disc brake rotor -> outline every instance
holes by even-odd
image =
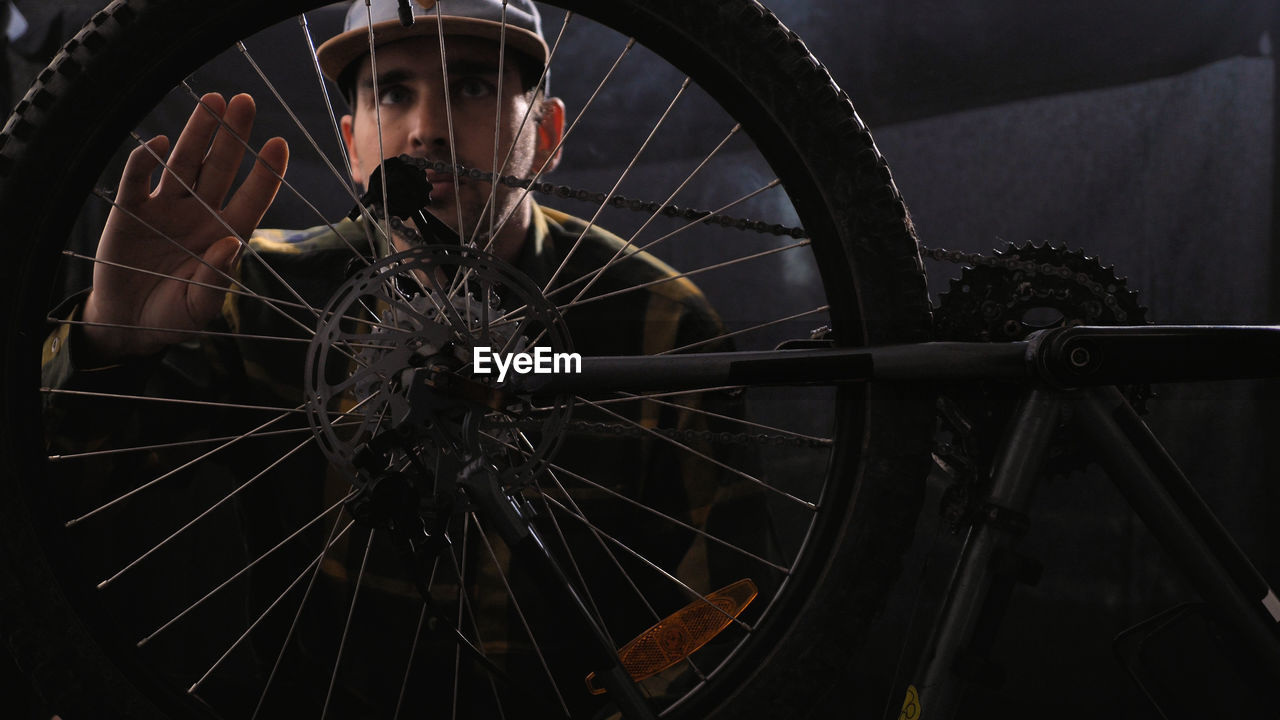
[[[535,345],[554,355],[572,352],[572,342],[560,314],[528,277],[496,257],[470,247],[428,245],[397,253],[356,271],[331,298],[308,350],[305,378],[306,406],[310,424],[326,457],[359,488],[379,473],[412,467],[437,468],[443,459],[455,464],[480,456],[501,470],[505,486],[531,476],[556,448],[570,413],[568,397],[559,397],[541,407],[509,391],[514,371],[499,379],[498,372],[478,373],[472,365],[477,350],[492,356],[531,353]]]

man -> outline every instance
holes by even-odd
[[[379,78],[373,78],[365,5],[356,2],[348,12],[344,32],[318,48],[321,65],[352,99],[352,113],[341,120],[354,182],[363,186],[382,158],[405,154],[489,171],[505,162],[503,174],[527,177],[556,168],[564,123],[564,103],[542,95],[540,72],[548,55],[536,9],[529,1],[508,4],[505,31],[497,20],[504,15],[501,2],[453,0],[446,23],[425,12],[410,29],[398,23],[396,1],[382,0],[371,5]],[[248,137],[255,110],[251,97],[240,94],[225,105],[219,96],[206,96],[179,138],[154,197],[148,196],[150,175],[164,161],[168,140],[160,136],[133,151],[122,176],[119,203],[103,234],[99,258],[136,266],[139,251],[147,253],[153,270],[198,282],[224,285],[240,246],[234,235],[247,238],[272,201],[287,163],[287,148],[279,138],[267,142],[259,153],[259,163],[217,219],[206,208],[220,206],[231,187],[245,149],[239,137]],[[173,340],[174,335],[116,330],[109,325],[124,324],[191,330],[203,328],[221,309],[221,295],[209,288],[155,278],[140,283],[137,274],[99,263],[85,308],[86,339],[101,360],[151,354]],[[490,184],[434,171],[430,173],[432,201],[430,212],[468,239],[474,237],[490,195]],[[485,225],[501,226],[490,250],[505,260],[517,259],[534,223],[534,201],[523,191],[500,185]],[[141,247],[130,239],[147,233],[143,221],[202,255],[203,264],[176,247]],[[506,43],[505,62],[500,68],[494,43]],[[218,133],[219,118],[231,132]],[[443,31],[443,54],[436,38]]]
[[[143,385],[150,394],[291,406],[300,403],[303,347],[267,343],[250,336],[299,334],[273,305],[223,290],[231,281],[274,299],[298,297],[319,308],[350,273],[353,249],[380,255],[411,246],[410,234],[398,229],[388,246],[363,218],[300,231],[258,230],[247,253],[238,238],[250,237],[278,190],[290,152],[282,139],[267,140],[246,180],[231,193],[256,111],[251,97],[205,95],[175,144],[157,136],[132,152],[122,175],[117,203],[102,234],[92,291],[81,301],[83,325],[63,326],[46,345],[45,378],[52,387]],[[565,104],[545,94],[547,50],[536,9],[528,0],[445,0],[440,15],[425,10],[411,28],[398,23],[396,0],[376,0],[370,5],[376,54],[371,56],[365,3],[353,2],[344,32],[319,47],[320,65],[348,96],[352,112],[340,119],[353,181],[363,190],[383,157],[409,156],[529,178],[557,166],[564,129]],[[293,665],[336,663],[340,643],[347,661],[336,695],[351,708],[382,708],[400,679],[370,660],[406,651],[420,603],[385,540],[368,540],[374,551],[365,562],[365,533],[341,540],[322,566],[325,580],[303,619]],[[576,218],[541,207],[523,190],[431,170],[431,215],[516,266],[541,287],[554,280],[557,287],[596,272],[624,246],[621,240]],[[654,353],[718,337],[724,331],[700,291],[655,259],[637,253],[599,277],[593,296],[665,279],[649,288],[574,308],[565,314],[576,348],[585,355]],[[635,498],[690,525],[702,526],[725,483],[712,463],[654,441],[600,437],[568,442],[556,462],[580,475],[607,480],[602,490]],[[350,491],[348,478],[329,472],[321,494],[316,455],[302,454],[283,463],[284,487],[248,490],[241,496],[250,545],[269,545]],[[461,564],[476,564],[475,596],[501,596],[469,611],[483,644],[509,671],[538,674],[537,661],[495,573],[473,547]],[[618,501],[575,487],[584,515],[616,532],[660,567],[675,570],[691,540]],[[567,519],[555,531],[581,550],[576,556],[587,573],[606,577],[618,564],[599,539]],[[113,422],[106,435],[134,425],[210,435],[227,422],[220,412],[198,421],[186,410],[172,418],[148,410],[146,416]],[[73,444],[101,441],[105,429],[64,400],[50,409],[59,435],[78,435]],[[629,415],[649,427],[706,429],[706,419],[667,407],[633,405]],[[417,672],[439,678],[454,666],[448,639],[431,641]],[[635,597],[601,597],[608,619],[644,617]],[[288,687],[287,672],[275,700],[286,707],[321,699],[307,688]],[[365,586],[350,634],[331,632],[351,604],[356,585]],[[688,599],[668,586],[651,593],[668,612]],[[458,582],[445,579],[437,588],[457,612]],[[516,569],[514,594],[522,598],[540,579],[519,576]],[[246,468],[263,466],[254,450],[236,448]],[[488,676],[474,673],[465,690],[486,693]],[[539,608],[535,597],[524,611],[545,617],[565,608]],[[578,673],[569,704],[586,705]],[[547,655],[573,655],[550,638]],[[432,692],[420,688],[410,701],[429,703]],[[149,180],[162,163],[166,169],[154,191]],[[294,318],[314,325],[315,317],[293,309]],[[104,464],[102,486],[116,482]],[[211,328],[236,339],[198,334]],[[712,409],[734,413],[730,402]],[[404,642],[386,645],[388,633]]]

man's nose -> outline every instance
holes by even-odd
[[[445,100],[442,96],[425,99],[417,104],[409,139],[414,150],[424,150],[429,154],[435,155],[449,148],[449,130],[448,113]]]

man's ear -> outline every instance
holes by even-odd
[[[550,172],[558,166],[562,155],[561,141],[563,137],[565,122],[565,104],[560,98],[552,97],[542,99],[537,128],[537,162],[535,167],[542,167],[545,162],[545,172]]]
[[[349,160],[352,179],[358,186],[363,187],[365,180],[365,175],[361,172],[355,144],[354,131],[354,119],[352,115],[348,114],[342,117],[340,121],[341,131]]]

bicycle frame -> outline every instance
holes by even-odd
[[[957,669],[982,617],[996,573],[996,560],[1024,530],[1034,486],[1050,441],[1065,417],[1071,419],[1129,504],[1187,576],[1194,588],[1236,632],[1265,676],[1280,679],[1280,599],[1230,537],[1153,434],[1114,386],[1119,383],[1245,379],[1280,375],[1280,326],[1161,326],[1105,327],[1080,326],[1039,331],[1025,341],[1004,344],[940,343],[873,348],[780,350],[772,352],[697,355],[661,359],[661,366],[649,358],[585,358],[582,374],[539,378],[536,390],[578,392],[604,389],[623,377],[632,389],[671,390],[719,385],[1014,380],[1025,384],[1021,398],[998,447],[990,485],[979,519],[970,529],[913,686],[917,713],[929,710],[929,718],[954,715],[964,686]]]

